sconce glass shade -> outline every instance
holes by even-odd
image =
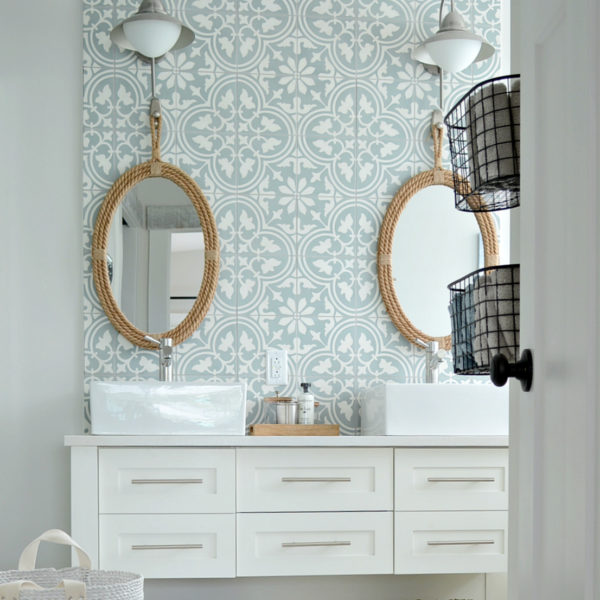
[[[458,37],[443,37],[439,35],[427,41],[427,49],[434,63],[447,72],[456,72],[464,70],[473,63],[479,52],[481,47],[481,40]]]
[[[153,58],[161,56],[173,48],[179,38],[181,30],[181,25],[175,22],[163,20],[147,19],[134,19],[123,22],[123,33],[134,49],[141,54],[148,57]]]
[[[480,36],[473,33],[467,29],[464,20],[458,12],[452,10],[442,21],[438,32],[415,48],[412,53],[412,58],[429,65],[435,65],[447,72],[456,72],[464,70],[473,63],[492,57],[495,49]]]
[[[167,52],[185,47],[193,41],[195,37],[194,33],[180,22],[166,13],[163,8],[161,0],[142,0],[140,7],[135,15],[128,18],[114,28],[111,32],[110,37],[113,43],[125,50],[131,50],[149,58],[155,58],[163,55]]]

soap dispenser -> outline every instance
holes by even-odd
[[[309,383],[301,383],[301,385],[303,392],[298,399],[298,424],[309,425],[314,424],[314,396],[309,391],[311,384]]]

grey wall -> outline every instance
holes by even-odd
[[[83,346],[81,260],[81,113],[82,109],[81,28],[81,8],[77,0],[29,0],[0,3],[0,252],[0,280],[3,286],[0,295],[0,569],[13,568],[25,543],[47,528],[69,528],[69,479],[68,454],[62,443],[63,434],[82,430]]]
[[[495,600],[491,593],[486,596],[485,575],[449,575],[379,576],[244,578],[229,580],[196,580],[158,581],[146,582],[145,591],[145,600],[166,600],[175,597],[182,600],[202,599],[221,600],[305,600],[309,598],[313,600],[445,600],[453,599],[485,600]]]

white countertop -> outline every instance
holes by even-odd
[[[65,446],[88,446],[133,447],[137,446],[190,447],[508,447],[508,436],[393,436],[219,436],[197,435],[68,435],[64,439]]]

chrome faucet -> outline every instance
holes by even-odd
[[[172,373],[173,353],[172,338],[164,338],[156,339],[146,334],[145,339],[158,345],[159,347],[159,381],[172,381]]]
[[[426,353],[425,383],[438,383],[439,375],[439,367],[446,355],[446,351],[439,348],[439,342],[434,340],[427,342],[427,343],[419,339],[415,339],[416,342],[425,349]]]

